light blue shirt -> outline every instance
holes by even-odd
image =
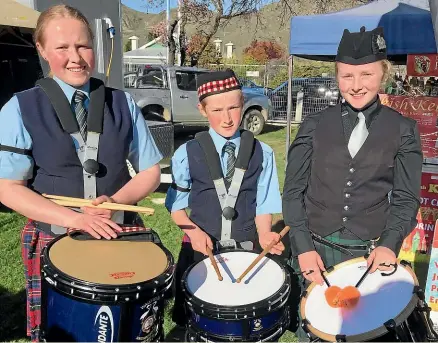
[[[130,145],[128,159],[137,173],[147,169],[158,163],[163,158],[157,147],[139,107],[136,104],[131,95],[125,92],[132,119],[133,127],[133,139]],[[23,123],[19,103],[17,97],[13,96],[3,107],[0,111],[0,144],[23,149],[32,149],[32,140]],[[14,180],[27,180],[32,178],[33,174],[34,162],[31,156],[24,155],[5,151],[0,151],[0,178]],[[75,88],[55,77],[53,78],[60,86],[72,107],[73,114],[74,112],[74,106],[72,99],[76,90],[81,90],[87,97],[84,103],[87,110],[89,103],[89,82],[81,88]]]
[[[277,172],[274,153],[271,147],[260,141],[263,153],[262,171],[259,177],[257,185],[257,195],[256,200],[257,204],[256,211],[256,215],[266,214],[281,213],[282,209],[281,199]],[[178,186],[185,189],[190,189],[192,184],[189,167],[186,143],[178,148],[174,154],[171,161],[172,175],[172,181]],[[228,157],[228,153],[223,152],[223,147],[227,141],[233,142],[236,146],[235,153],[237,158],[241,140],[239,131],[230,139],[228,140],[218,134],[210,127],[209,132],[213,140],[213,142],[220,157],[223,175],[226,175],[226,166]],[[183,192],[170,187],[167,193],[165,206],[168,210],[172,212],[183,209],[188,207],[189,192]]]

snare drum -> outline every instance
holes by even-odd
[[[161,245],[148,241],[96,240],[77,240],[63,234],[51,242],[44,250],[41,257],[42,273],[42,335],[46,341],[104,342],[129,341],[159,341],[163,335],[163,312],[167,290],[172,286],[174,265],[172,256],[168,250]]]
[[[368,274],[359,288],[361,296],[356,306],[350,309],[329,307],[324,294],[328,286],[324,282],[322,286],[312,283],[304,293],[301,301],[300,308],[303,328],[314,341],[356,341],[391,341],[420,342],[427,341],[429,336],[426,306],[424,302],[424,293],[419,287],[417,278],[407,262],[401,261],[393,272],[383,272],[377,271],[372,274]],[[355,286],[367,268],[366,260],[362,258],[356,258],[335,266],[333,270],[326,274],[330,285],[342,288],[348,286]]]
[[[286,303],[289,297],[291,284],[289,272],[279,263],[268,257],[264,257],[239,284],[235,281],[241,274],[254,260],[258,255],[252,252],[241,250],[233,250],[215,254],[219,269],[224,280],[220,282],[211,263],[208,258],[191,266],[183,276],[182,285],[186,300],[186,308],[189,319],[186,341],[277,341],[289,324],[289,309]]]

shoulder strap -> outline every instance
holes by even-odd
[[[45,78],[37,81],[36,85],[40,86],[46,94],[55,110],[56,113],[64,130],[65,131],[71,134],[79,131],[79,127],[75,117],[71,115],[72,111],[69,103],[65,95],[60,87],[56,81],[51,78]]]
[[[104,114],[105,92],[105,85],[100,79],[92,78],[90,80],[90,96],[89,113],[92,113],[92,115],[88,116],[87,129],[90,132],[103,133],[103,118]]]
[[[45,78],[37,81],[36,84],[42,88],[48,97],[57,115],[64,130],[70,134],[80,131],[75,117],[71,115],[72,113],[71,107],[61,88],[56,81],[51,78]],[[105,87],[102,81],[98,79],[92,78],[90,80],[90,98],[89,113],[93,115],[88,115],[87,126],[87,130],[93,132],[102,133],[103,127],[104,104],[105,98]]]
[[[18,148],[10,146],[2,145],[0,143],[0,151],[3,151],[15,153],[25,155],[31,156],[32,154],[31,150]]]
[[[217,152],[210,134],[206,131],[195,134],[195,138],[200,145],[204,153],[212,180],[222,179],[223,175],[221,166],[220,162],[220,158]]]
[[[243,130],[241,134],[241,141],[238,155],[236,161],[235,167],[238,168],[242,169],[247,170],[249,163],[254,151],[255,141],[253,133],[249,131]]]

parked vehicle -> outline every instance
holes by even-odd
[[[292,80],[292,101],[293,109],[292,113],[295,113],[297,94],[301,89],[304,93],[303,116],[312,113],[320,111],[327,107],[336,105],[339,101],[339,90],[335,79],[328,77],[321,77],[319,78],[297,78]],[[288,85],[288,81],[286,81],[268,94],[271,100],[273,107],[273,116],[277,119],[282,118],[286,119],[287,111]]]
[[[257,84],[251,80],[246,78],[239,78],[239,80],[242,86],[243,90],[250,92],[254,92],[260,94],[268,95],[269,92],[273,90],[273,89],[268,87],[266,88]]]
[[[207,119],[202,116],[197,109],[198,99],[196,81],[199,74],[211,72],[209,70],[189,67],[169,67],[158,65],[146,65],[135,73],[128,73],[124,74],[125,90],[131,94],[147,120],[159,120],[173,123],[175,130],[182,127],[204,127],[208,125]],[[243,89],[244,102],[242,126],[257,135],[261,133],[272,109],[271,102],[267,96]]]

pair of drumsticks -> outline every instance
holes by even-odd
[[[142,213],[148,215],[154,215],[154,209],[145,207],[128,205],[107,202],[97,205],[93,205],[91,200],[69,197],[53,195],[43,194],[43,196],[58,204],[59,205],[69,207],[75,207],[79,208],[84,206],[93,207],[118,211],[128,211]],[[236,281],[238,284],[271,249],[277,242],[273,240],[257,257]],[[212,254],[212,250],[207,247],[208,254],[212,264],[220,282],[223,278],[219,270],[217,263]],[[289,231],[290,227],[286,226],[280,233],[280,240]]]
[[[240,283],[245,276],[256,266],[259,262],[272,248],[277,242],[274,239],[254,260],[246,269],[236,280],[237,283]],[[224,280],[219,270],[216,260],[215,260],[211,249],[207,247],[207,250],[209,258],[214,268],[217,275],[219,281],[220,281]],[[280,240],[287,234],[291,227],[287,226],[279,233],[280,237]]]
[[[128,211],[133,212],[142,213],[146,215],[153,215],[155,210],[154,209],[140,206],[129,205],[107,202],[97,205],[93,205],[92,200],[70,197],[61,196],[53,195],[43,194],[43,197],[47,198],[53,202],[59,205],[67,207],[76,207],[78,208],[86,206],[117,211]]]

